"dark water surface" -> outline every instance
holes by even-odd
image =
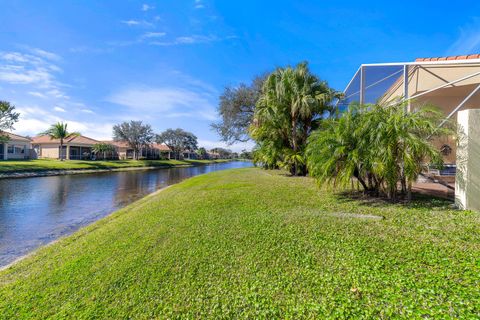
[[[187,178],[201,174],[226,169],[248,167],[253,165],[249,162],[243,162],[238,161],[193,167],[87,174],[16,179],[0,179],[0,266],[3,266],[39,247],[56,239],[61,236],[71,233],[81,227],[89,224],[145,196],[159,189],[179,182]]]

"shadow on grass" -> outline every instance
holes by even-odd
[[[341,192],[335,193],[335,197],[339,203],[347,203],[354,202],[360,206],[377,207],[384,207],[387,205],[392,205],[401,206],[406,208],[425,209],[433,209],[441,207],[452,207],[454,203],[453,201],[444,198],[416,193],[412,193],[412,201],[401,200],[394,202],[384,197],[374,197],[358,191],[345,191]]]

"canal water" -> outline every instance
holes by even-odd
[[[179,182],[187,178],[206,173],[226,169],[250,167],[252,162],[230,162],[190,167],[149,170],[70,175],[32,178],[10,179],[0,179],[0,267],[5,265],[41,246],[70,233],[103,217],[159,189]]]

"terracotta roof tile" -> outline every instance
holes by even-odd
[[[130,148],[130,147],[127,142],[123,141],[119,141],[105,140],[106,141],[101,141],[101,142],[110,144],[120,148]],[[152,148],[157,149],[161,151],[171,151],[171,150],[167,145],[163,144],[154,143],[149,146]]]
[[[8,136],[9,139],[12,140],[27,142],[31,142],[31,139],[23,136],[18,135],[8,132],[4,131],[0,131],[0,135],[4,135]]]
[[[171,150],[167,145],[163,144],[154,143],[153,145],[152,143],[152,148],[159,149],[157,150],[164,151],[171,151]]]
[[[129,148],[129,144],[124,141],[117,141],[109,140],[105,140],[100,142],[110,144],[112,145],[121,148]]]
[[[70,136],[63,140],[65,144],[72,143],[85,144],[92,145],[98,143],[99,143],[99,141],[88,137],[83,136],[79,135],[81,136]],[[52,139],[50,136],[46,135],[42,135],[35,137],[32,139],[32,143],[35,144],[60,143],[60,139]]]
[[[436,61],[455,60],[459,60],[476,59],[480,59],[480,54],[470,54],[468,55],[463,55],[451,56],[443,57],[423,58],[419,58],[415,59],[416,62],[431,61]]]

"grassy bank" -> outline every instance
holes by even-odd
[[[0,315],[5,318],[201,318],[369,318],[373,317],[436,318],[476,318],[480,316],[480,214],[448,210],[449,203],[441,200],[418,202],[410,206],[363,202],[324,191],[320,192],[310,179],[285,177],[278,172],[268,172],[252,168],[223,171],[195,177],[133,204],[28,257],[11,268],[0,272]],[[382,220],[363,217],[358,214],[384,216]]]
[[[127,168],[150,167],[171,167],[183,165],[200,164],[205,164],[217,162],[224,162],[229,160],[126,160],[104,161],[94,161],[74,160],[62,161],[51,159],[38,159],[36,160],[28,160],[16,161],[12,160],[4,161],[0,161],[0,173],[23,172],[31,172],[53,170],[75,170],[116,169]]]

